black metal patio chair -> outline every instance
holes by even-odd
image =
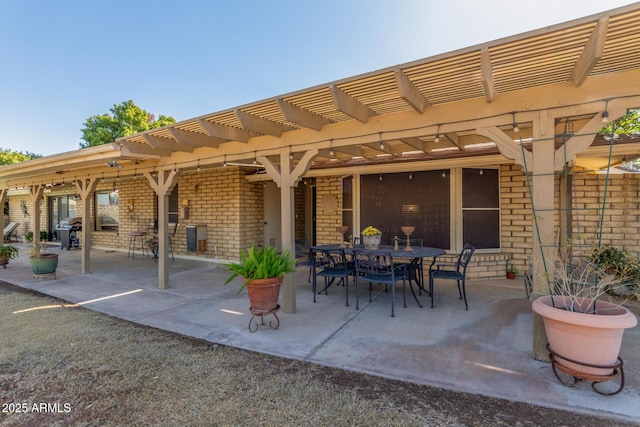
[[[346,306],[349,306],[349,276],[355,273],[352,263],[348,262],[345,253],[344,249],[340,248],[332,249],[317,249],[311,248],[312,276],[313,302],[316,303],[316,291],[319,295],[324,291],[326,295],[330,286],[338,279],[340,279],[337,283],[344,282]],[[323,289],[318,292],[317,291],[317,277],[324,277],[325,281],[325,285]]]
[[[464,299],[465,306],[465,310],[468,310],[465,285],[467,267],[475,250],[475,247],[469,244],[465,244],[463,249],[458,256],[457,261],[452,263],[438,263],[429,271],[429,290],[431,297],[431,308],[434,308],[434,279],[439,279],[456,280],[457,282],[460,299]]]
[[[355,249],[353,252],[353,262],[355,266],[356,294],[356,309],[359,309],[359,296],[360,282],[364,281],[369,283],[369,302],[372,302],[372,288],[374,283],[388,285],[391,289],[391,317],[395,317],[395,283],[399,280],[403,280],[403,292],[406,308],[405,278],[404,267],[395,267],[391,251],[383,251],[381,250],[371,251]]]

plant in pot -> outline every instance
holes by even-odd
[[[601,299],[611,289],[622,285],[624,279],[614,275],[606,274],[598,264],[600,248],[588,256],[572,256],[568,250],[554,264],[553,274],[548,274],[549,295],[541,296],[533,302],[532,309],[543,318],[554,373],[564,384],[571,385],[581,379],[587,379],[595,384],[622,376],[620,388],[613,392],[603,393],[594,387],[595,390],[608,395],[618,393],[624,385],[622,366],[619,356],[624,330],[636,326],[637,322],[635,315],[621,305]],[[574,383],[569,384],[560,377],[556,369],[574,378]]]
[[[225,264],[225,268],[232,273],[223,284],[228,284],[235,278],[239,276],[245,278],[238,292],[239,295],[246,286],[249,295],[251,311],[255,313],[267,313],[277,308],[278,304],[279,290],[285,274],[295,272],[295,261],[290,252],[286,249],[279,255],[274,247],[268,246],[257,248],[253,244],[248,251],[241,251],[241,263],[232,262]]]
[[[32,242],[32,249],[30,257],[30,266],[35,277],[46,276],[51,276],[55,277],[55,273],[57,269],[58,261],[58,254],[54,253],[46,253],[46,244],[43,242]]]
[[[516,267],[512,266],[511,265],[507,271],[507,275],[506,273],[507,279],[513,280],[519,272],[519,271]]]
[[[19,254],[19,249],[13,245],[9,245],[5,244],[5,245],[0,246],[0,263],[5,269],[10,259],[15,259]]]

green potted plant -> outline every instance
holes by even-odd
[[[640,295],[638,288],[640,284],[640,260],[626,252],[618,249],[610,245],[604,245],[599,249],[595,249],[589,256],[599,267],[604,273],[616,276],[621,282],[623,286],[613,287],[608,291],[615,295],[624,296],[634,295],[640,300]]]
[[[15,259],[19,254],[19,249],[12,245],[5,244],[5,245],[0,246],[0,263],[5,269],[10,259]]]
[[[53,276],[55,279],[55,273],[57,269],[58,261],[58,254],[54,253],[46,253],[46,245],[43,241],[37,242],[33,241],[32,244],[32,249],[30,257],[30,265],[34,277],[38,278],[42,276],[49,277]],[[42,238],[42,231],[41,236]]]
[[[549,294],[539,297],[533,302],[532,309],[541,316],[543,320],[554,370],[558,369],[576,378],[600,382],[614,378],[624,330],[636,326],[637,318],[623,306],[601,298],[613,288],[623,285],[625,278],[605,273],[598,263],[602,248],[587,256],[572,255],[569,250],[554,263],[554,270],[552,274],[548,274]],[[618,373],[623,368],[620,364]]]
[[[509,279],[513,280],[519,272],[519,270],[515,267],[512,264],[507,271],[507,279]]]
[[[295,271],[295,260],[289,251],[285,250],[282,254],[278,254],[275,248],[268,246],[257,248],[253,244],[248,251],[241,251],[241,263],[232,262],[225,264],[225,268],[232,273],[223,284],[227,284],[240,275],[244,280],[238,292],[239,295],[246,286],[249,295],[251,312],[265,313],[274,310],[278,304],[279,291],[284,275]]]

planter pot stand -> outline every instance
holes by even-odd
[[[618,356],[624,329],[634,327],[637,322],[636,317],[623,307],[599,300],[597,314],[589,314],[568,311],[558,307],[564,307],[563,299],[568,297],[554,297],[556,306],[554,307],[550,296],[543,296],[534,301],[532,310],[542,316],[549,341],[548,348],[554,374],[564,384],[570,386],[582,380],[592,381],[592,386],[596,392],[605,395],[613,395],[619,393],[624,386],[623,360]],[[597,383],[620,379],[620,385],[617,390],[605,391],[596,388]],[[558,371],[573,377],[573,382],[563,380]],[[586,306],[588,300],[577,299],[577,304]]]

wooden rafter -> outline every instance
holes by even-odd
[[[292,129],[280,123],[258,116],[246,113],[237,108],[234,112],[245,130],[247,130],[266,135],[271,135],[276,137],[280,137],[282,133],[288,130],[292,130]]]
[[[192,152],[197,146],[189,144],[184,144],[175,142],[171,139],[159,137],[152,135],[146,134],[142,136],[150,146],[155,149],[159,149],[171,152],[177,151]]]
[[[481,50],[481,60],[482,82],[487,102],[492,102],[495,97],[495,88],[494,79],[490,56],[489,51],[487,47],[483,47]]]
[[[363,123],[367,122],[369,117],[375,114],[369,109],[369,108],[344,92],[334,85],[330,85],[330,89],[335,107],[339,110],[348,115]]]
[[[332,123],[332,121],[322,116],[305,109],[299,107],[287,102],[280,98],[277,98],[277,103],[280,110],[285,119],[291,122],[319,131],[324,125]]]
[[[402,71],[399,67],[394,70],[396,82],[401,98],[403,99],[419,113],[423,113],[425,108],[426,107],[430,106],[429,101]]]
[[[195,147],[199,146],[217,148],[221,143],[226,141],[225,139],[213,137],[193,132],[175,128],[169,128],[169,131],[175,140],[182,146],[187,146],[187,145]],[[184,152],[188,150],[180,150]]]
[[[201,118],[197,120],[199,124],[210,137],[215,137],[232,141],[247,142],[253,135],[249,131],[209,121]]]
[[[587,78],[603,54],[605,43],[607,36],[607,30],[610,17],[606,16],[599,19],[584,48],[574,67],[571,77],[575,86],[581,86]]]

